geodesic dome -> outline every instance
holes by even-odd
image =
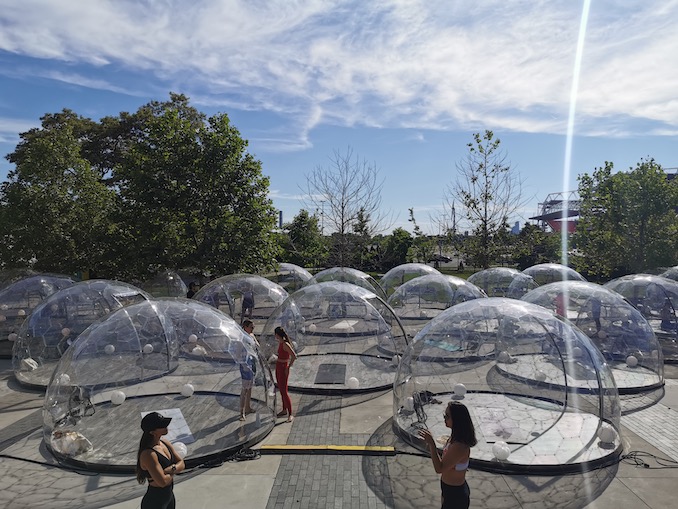
[[[508,297],[510,284],[519,276],[520,272],[515,269],[504,267],[491,267],[477,272],[468,277],[468,281],[484,291],[487,296],[492,297]]]
[[[508,287],[507,298],[520,299],[528,292],[538,287],[538,285],[532,277],[523,273],[519,273],[518,275],[514,275],[512,280]]]
[[[448,309],[432,320],[412,341],[402,357],[394,386],[394,427],[401,436],[422,450],[428,449],[418,435],[419,428],[429,428],[441,450],[450,434],[444,423],[443,412],[449,399],[459,400],[469,408],[479,444],[472,449],[471,467],[510,473],[541,473],[576,472],[617,462],[621,450],[619,398],[612,375],[604,359],[590,339],[575,327],[556,318],[552,313],[537,305],[508,298],[487,298],[465,302]]]
[[[413,337],[432,319],[446,309],[458,303],[479,298],[486,298],[485,293],[473,284],[461,278],[440,274],[430,274],[417,277],[399,286],[387,301],[404,327],[409,337]]]
[[[405,263],[397,266],[391,269],[380,279],[379,283],[387,296],[391,296],[398,287],[415,278],[421,276],[435,274],[441,274],[438,270],[425,264],[419,263]]]
[[[644,274],[635,274],[621,277],[606,283],[605,287],[620,294],[642,313],[652,328],[662,347],[665,362],[674,363],[678,362],[678,320],[676,316],[676,306],[678,306],[678,282],[659,276]]]
[[[311,273],[304,268],[291,263],[280,263],[276,271],[263,275],[268,279],[279,285],[289,293],[293,292],[302,287],[313,277]]]
[[[260,440],[273,428],[275,421],[275,402],[270,372],[260,360],[255,343],[231,318],[206,304],[186,299],[168,299],[160,301],[147,301],[118,310],[86,330],[60,360],[47,389],[43,411],[45,444],[58,458],[79,466],[98,471],[134,471],[140,436],[140,420],[146,412],[157,411],[172,418],[167,439],[173,442],[182,441],[189,449],[185,460],[190,467]],[[243,387],[240,365],[254,366],[255,374],[251,402],[254,413],[240,421],[240,395]]]
[[[660,274],[659,275],[659,276],[676,281],[678,281],[678,266],[676,266],[668,269]]]
[[[158,298],[167,297],[186,297],[188,290],[187,286],[179,275],[179,274],[173,271],[166,270],[158,274],[152,278],[144,282],[140,287],[154,297]]]
[[[524,270],[523,273],[532,277],[539,286],[554,282],[567,280],[586,281],[586,279],[573,269],[564,265],[553,263],[544,263],[535,265]]]
[[[336,281],[350,283],[366,289],[384,299],[386,299],[386,294],[377,281],[373,277],[368,274],[356,269],[345,267],[334,267],[319,272],[308,281],[305,286],[323,282]]]
[[[592,283],[576,281],[563,281],[542,286],[527,293],[522,300],[553,310],[557,299],[562,299],[566,317],[592,340],[608,363],[614,377],[620,395],[648,392],[664,386],[663,358],[660,345],[651,327],[639,311],[632,306],[619,294],[602,286]]]
[[[18,280],[0,291],[0,358],[11,358],[13,343],[23,322],[37,305],[54,293],[75,283],[73,279],[67,276],[37,275]]]
[[[151,298],[146,292],[126,283],[107,280],[89,280],[77,283],[53,294],[35,308],[18,332],[13,351],[13,367],[15,376],[22,385],[37,388],[46,388],[56,365],[67,349],[85,329],[108,314],[121,308]]]
[[[372,292],[356,285],[335,281],[329,281],[308,286],[295,292],[273,313],[260,336],[262,350],[268,359],[274,361],[278,346],[273,330],[278,326],[284,327],[293,342],[298,358],[290,372],[289,385],[291,390],[321,393],[326,392],[366,392],[388,388],[393,383],[398,356],[407,344],[405,332],[392,310],[383,299]]]
[[[240,323],[246,318],[251,319],[256,326],[263,326],[274,310],[288,297],[288,293],[279,285],[261,276],[246,274],[234,274],[215,279],[201,288],[193,297],[193,299],[207,303],[231,316]]]

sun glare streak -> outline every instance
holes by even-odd
[[[569,199],[568,194],[571,169],[571,157],[577,100],[582,58],[590,8],[590,0],[585,0],[583,3],[575,60],[573,70],[568,119],[563,175],[563,193],[565,198],[562,210],[561,223],[561,262],[563,266],[568,266],[568,228],[567,217],[569,206]]]

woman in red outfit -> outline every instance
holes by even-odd
[[[276,366],[276,377],[278,388],[280,392],[283,406],[282,411],[276,415],[280,417],[288,416],[287,422],[292,422],[294,418],[292,410],[291,402],[288,391],[289,369],[297,358],[297,355],[294,350],[290,339],[285,330],[281,327],[276,327],[274,331],[275,337],[278,342],[278,348]]]

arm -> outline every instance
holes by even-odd
[[[148,449],[141,452],[140,461],[141,467],[149,473],[156,486],[161,487],[165,487],[171,484],[173,479],[173,474],[163,471],[157,457],[157,452]]]
[[[283,348],[290,353],[290,361],[289,366],[291,366],[297,358],[297,354],[291,346],[291,345],[286,342],[283,343]]]
[[[178,460],[175,464],[177,469],[173,473],[179,473],[185,471],[185,463],[183,459],[179,455],[174,448],[172,444],[164,440],[163,442],[171,452],[174,459],[178,458]],[[171,465],[167,468],[164,470],[168,473],[172,471],[172,467]]]
[[[460,443],[452,443],[441,457],[438,451],[437,446],[429,430],[420,430],[419,434],[425,441],[429,449],[435,471],[440,474],[451,469],[454,469],[456,464],[466,460],[468,457],[468,448]]]

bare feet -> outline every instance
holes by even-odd
[[[289,415],[287,421],[288,423],[292,423],[294,419],[294,416],[293,415]]]
[[[238,419],[241,421],[245,421],[246,419],[245,414],[241,414],[240,418]]]

